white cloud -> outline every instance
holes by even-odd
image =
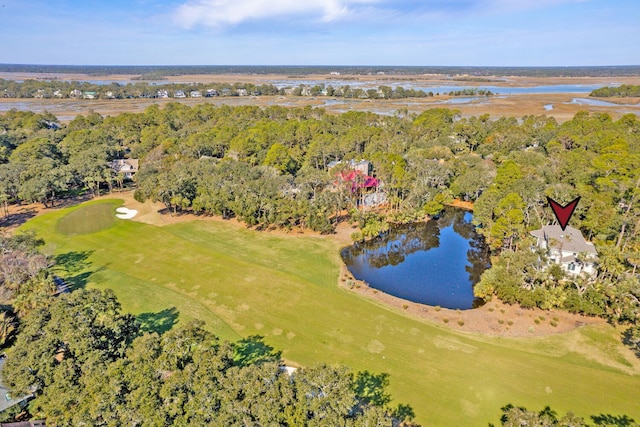
[[[243,0],[189,0],[177,8],[174,18],[179,25],[189,28],[199,25],[217,28],[241,23],[246,21],[279,17],[283,16],[308,15],[317,15],[318,21],[336,21],[351,14],[359,6],[378,2],[378,0]]]

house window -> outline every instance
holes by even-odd
[[[575,267],[576,267],[574,263],[573,262],[568,264],[568,270],[571,271],[575,271]]]

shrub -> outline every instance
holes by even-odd
[[[465,322],[461,319],[457,321],[457,324],[460,326],[464,326]]]
[[[551,326],[553,327],[557,327],[558,323],[557,325],[557,322],[552,320],[550,323]]]
[[[449,322],[449,319],[448,318],[444,318],[442,319],[445,324]]]

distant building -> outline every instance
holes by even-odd
[[[59,90],[57,90],[53,92],[53,96],[56,98],[62,98],[64,97],[63,93]]]
[[[190,97],[194,98],[198,98],[202,96],[200,91],[191,91],[190,93]]]
[[[163,98],[164,99],[169,98],[168,91],[163,89],[159,90],[158,90],[156,95],[158,99],[159,98]]]
[[[569,274],[576,276],[582,273],[589,275],[595,275],[597,271],[595,265],[597,258],[597,252],[593,244],[585,240],[581,232],[574,228],[569,226],[563,231],[559,225],[547,225],[540,229],[531,231],[530,234],[537,238],[536,245],[539,249],[546,250],[550,261],[559,265]]]
[[[237,89],[236,93],[237,93],[238,96],[248,96],[248,91],[245,89]]]
[[[83,92],[83,98],[86,99],[95,99],[96,97],[96,92],[92,91],[87,91]]]
[[[213,89],[208,89],[206,92],[206,97],[210,97],[219,96],[219,94],[217,90]]]
[[[356,199],[357,206],[362,207],[374,207],[383,204],[387,201],[386,195],[383,189],[383,183],[375,177],[371,176],[372,168],[371,163],[365,160],[356,161],[352,160],[344,163],[341,161],[332,161],[326,166],[329,171],[339,165],[344,164],[345,166],[334,175],[336,179],[333,184],[334,189],[347,189]]]
[[[44,89],[37,89],[33,96],[38,99],[47,98],[49,97],[47,93]]]
[[[139,159],[115,159],[110,163],[110,167],[117,173],[124,174],[125,179],[132,179],[137,172],[139,168]]]
[[[184,91],[182,90],[177,90],[175,91],[174,92],[174,98],[186,98],[186,95]]]
[[[71,91],[70,90],[69,97],[74,98],[80,98],[84,95],[83,94],[80,90],[75,89]]]
[[[364,175],[370,175],[372,171],[372,166],[370,162],[365,160],[356,161],[352,159],[346,163],[348,165],[347,169],[354,170]],[[333,161],[327,164],[327,169],[330,170],[335,167],[343,163],[342,161]]]

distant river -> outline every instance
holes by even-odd
[[[365,281],[371,287],[400,298],[415,302],[454,309],[469,309],[483,302],[474,298],[473,287],[490,263],[488,250],[481,235],[477,234],[472,223],[472,213],[448,207],[439,219],[426,222],[395,227],[383,236],[368,242],[357,244],[343,249],[341,255],[348,268],[356,279]]]
[[[467,89],[488,90],[495,94],[502,95],[538,94],[580,93],[589,93],[593,90],[606,86],[606,84],[585,85],[579,84],[566,84],[562,85],[546,85],[526,87],[512,87],[490,86],[480,86],[476,87],[466,86],[437,86],[427,87],[429,86],[414,87],[414,89],[418,89],[429,92],[444,94],[454,91],[459,91]],[[617,84],[609,84],[609,86],[614,86]]]

